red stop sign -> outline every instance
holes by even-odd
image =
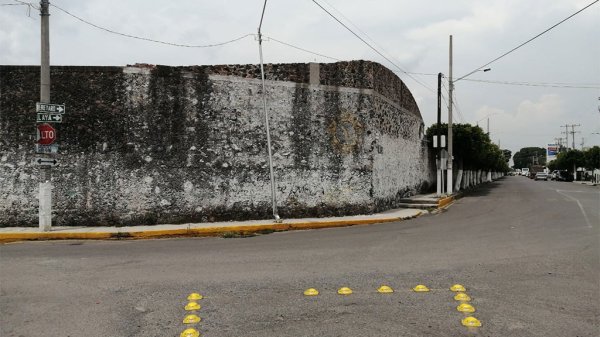
[[[53,143],[56,139],[56,130],[49,124],[45,123],[43,124],[38,124],[37,128],[38,130],[38,144],[43,145],[49,145]]]

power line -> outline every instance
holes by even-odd
[[[531,42],[554,28],[578,14],[585,10],[596,3],[600,0],[596,0],[591,3],[557,23],[540,33],[512,49],[489,62],[481,66],[461,77],[453,81],[454,82],[458,81],[480,70],[497,61],[527,44]]]
[[[68,11],[56,5],[52,4],[50,5],[70,16],[84,23],[101,30],[117,35],[130,38],[151,42],[172,46],[190,48],[205,48],[216,47],[239,41],[250,36],[254,36],[254,34],[246,34],[240,37],[230,40],[218,43],[202,45],[196,45],[182,44],[163,41],[142,37],[132,35],[115,31],[95,24],[71,13]]]
[[[387,54],[391,55],[385,48],[380,45],[364,31],[359,27],[339,10],[336,8],[326,0],[320,0],[325,3],[336,12],[359,32],[361,33],[377,47]],[[410,72],[407,71],[403,73],[414,75],[431,76],[436,76],[439,74],[435,73]],[[397,58],[396,61],[398,61]]]
[[[546,83],[524,82],[498,81],[488,80],[472,79],[463,79],[466,81],[485,83],[496,84],[512,85],[525,86],[544,87],[565,88],[593,89],[600,89],[600,83],[595,83],[597,84],[592,83],[588,84],[580,83],[582,84],[574,83]]]
[[[35,4],[31,2],[27,2],[19,0],[12,0],[18,3],[18,5],[26,5],[30,7],[35,9],[40,10],[40,7],[35,5]],[[17,5],[16,3],[15,5]]]
[[[460,108],[459,108],[458,104],[459,105],[456,94],[457,93],[453,92],[454,96],[453,101],[453,105],[458,113],[459,121],[460,119],[461,123],[465,123],[465,120]]]
[[[465,119],[461,111],[461,109],[459,109],[458,104],[456,93],[456,92],[453,91],[452,93],[453,95],[453,99],[452,103],[453,107],[455,107],[458,114],[459,119],[461,123],[465,123]],[[444,81],[442,81],[442,85],[445,90],[448,91],[448,89],[445,83],[443,82],[448,79],[445,77],[444,76]],[[449,104],[447,101],[446,103],[447,107]]]
[[[262,35],[267,38],[269,38],[268,39],[286,46],[308,53],[325,58],[337,61],[341,61],[340,59],[329,56],[319,53],[294,45],[285,42],[266,35]]]
[[[122,36],[151,42],[180,47],[195,48],[204,48],[215,47],[238,41],[250,36],[256,36],[256,34],[247,34],[238,38],[220,43],[205,45],[195,45],[174,43],[157,40],[149,38],[141,37],[114,31],[110,29],[100,26],[73,14],[68,11],[53,4],[50,5],[54,7],[68,15],[84,23],[92,26],[98,29],[114,34]],[[280,44],[318,56],[337,61],[342,61],[339,59],[316,52],[285,42],[269,36],[263,35],[263,36]],[[29,3],[14,4],[17,5],[33,5]]]
[[[416,82],[427,89],[433,93],[435,93],[435,90],[420,81],[413,76],[408,72],[399,66],[374,47],[364,39],[356,33],[340,20],[315,0],[311,0],[314,3],[341,25],[350,32],[361,41],[383,58],[402,72],[408,76]]]

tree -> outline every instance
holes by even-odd
[[[553,160],[548,167],[552,170],[567,170],[571,171],[576,167],[580,167],[585,166],[586,160],[583,152],[579,150],[569,150],[571,151],[562,152],[557,155],[557,159]]]
[[[525,147],[516,152],[513,157],[514,167],[517,168],[525,168],[536,163],[536,157],[537,159],[537,165],[546,165],[546,149],[539,147]]]
[[[512,155],[512,151],[511,151],[507,149],[503,149],[502,151],[505,158],[505,161],[508,163],[510,160]]]
[[[479,127],[468,124],[453,124],[454,155],[455,159],[459,166],[465,169],[484,170],[489,170],[506,172],[509,170],[504,152],[496,145],[491,142],[488,135]],[[437,135],[438,129],[437,124],[433,124],[426,132],[428,141],[432,139],[434,135]],[[442,124],[439,129],[441,134],[447,135],[447,124]]]
[[[583,152],[585,167],[590,170],[596,169],[600,168],[600,148],[599,146],[595,146]]]

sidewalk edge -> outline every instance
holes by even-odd
[[[132,231],[118,232],[56,232],[0,233],[0,244],[21,241],[69,240],[97,240],[120,239],[142,239],[176,237],[199,237],[218,236],[227,233],[232,233],[249,234],[262,232],[316,229],[343,227],[358,225],[368,225],[405,220],[417,217],[426,212],[420,211],[416,215],[401,217],[392,217],[375,219],[345,220],[310,222],[284,223],[278,223],[259,225],[225,226],[221,227],[193,228],[185,228],[161,230]]]

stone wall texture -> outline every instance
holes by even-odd
[[[135,65],[124,67],[51,67],[51,102],[66,104],[65,122],[57,124],[60,166],[52,169],[53,193],[53,224],[81,226],[104,225],[135,225],[271,218],[271,195],[259,65],[226,65],[178,67]],[[266,94],[270,123],[279,212],[282,218],[370,213],[395,207],[401,198],[428,188],[433,181],[432,160],[423,139],[423,121],[412,94],[395,74],[379,64],[364,60],[326,64],[266,64]],[[35,157],[35,103],[39,98],[39,66],[0,66],[0,226],[37,226],[39,168],[31,163]]]

